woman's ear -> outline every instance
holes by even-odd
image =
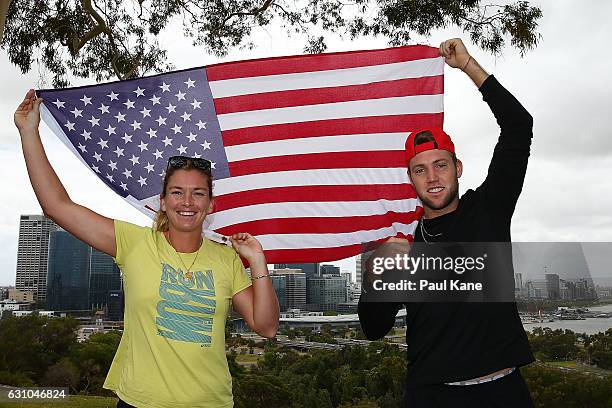
[[[162,211],[166,211],[165,201],[163,196],[164,195],[160,194],[160,210]]]

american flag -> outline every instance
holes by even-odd
[[[391,236],[412,236],[422,210],[407,176],[403,153],[406,137],[417,128],[430,125],[441,126],[443,121],[443,59],[438,56],[438,49],[426,46],[409,46],[387,49],[262,59],[225,63],[131,80],[74,88],[37,91],[44,98],[43,119],[72,152],[107,185],[131,204],[151,217],[158,208],[163,174],[169,156],[178,155],[206,158],[213,163],[215,211],[207,217],[205,228],[227,235],[242,231],[251,233],[262,242],[269,263],[321,262],[342,259],[360,253],[363,243],[376,242]]]

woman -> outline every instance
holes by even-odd
[[[153,229],[107,218],[73,202],[48,161],[38,133],[40,99],[30,90],[13,116],[20,133],[25,160],[32,186],[44,213],[63,228],[91,246],[112,256],[122,270],[126,300],[124,333],[104,386],[116,392],[120,399],[117,407],[233,407],[231,380],[225,356],[224,328],[230,301],[252,329],[263,337],[274,337],[278,328],[279,305],[270,280],[262,247],[254,237],[245,233],[234,234],[230,239],[233,249],[202,238],[203,221],[213,206],[210,161],[176,156],[169,159],[160,200],[160,209]],[[245,273],[239,255],[246,259],[251,267],[252,283]]]

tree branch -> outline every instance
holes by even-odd
[[[72,52],[76,55],[85,44],[92,39],[103,33],[109,34],[110,32],[106,23],[102,17],[95,11],[92,4],[92,0],[82,0],[82,4],[83,8],[88,14],[88,16],[95,26],[81,38],[79,38],[76,32],[73,37],[72,48]]]
[[[286,18],[290,18],[294,17],[294,14],[288,11],[279,4],[274,3],[273,6],[281,10],[281,14],[284,14]],[[299,17],[299,19],[295,20],[300,26],[302,29],[306,23],[306,22],[303,18]]]
[[[189,8],[187,4],[181,3],[180,6],[184,13],[186,13],[190,15],[191,17],[191,21],[195,21],[194,22],[199,20],[198,16],[196,16]]]
[[[115,47],[113,45],[113,50],[114,54],[111,61],[111,65],[115,74],[119,80],[123,80],[128,79],[137,71],[140,66],[142,62],[143,54],[142,52],[139,53],[137,58],[131,68],[127,73],[123,74],[117,66],[117,62],[120,56]]]
[[[496,14],[489,16],[491,17],[480,16],[480,20],[475,20],[468,17],[460,16],[458,16],[459,18],[472,24],[481,26],[486,25],[493,25],[494,20],[501,20],[503,15],[503,13],[496,13]]]
[[[219,28],[221,28],[232,18],[236,16],[247,16],[251,15],[254,16],[259,14],[267,10],[274,0],[265,0],[265,2],[259,7],[250,12],[240,12],[232,13],[224,19]]]
[[[80,49],[84,47],[87,42],[101,34],[105,34],[109,41],[112,55],[111,64],[114,73],[119,80],[124,80],[133,76],[142,63],[143,53],[139,53],[130,70],[126,73],[122,73],[117,64],[121,54],[118,48],[113,31],[108,26],[104,19],[94,8],[92,0],[82,0],[82,5],[88,16],[95,26],[80,39],[75,33],[73,40],[73,51],[76,55]],[[129,50],[125,47],[125,52],[129,54]]]

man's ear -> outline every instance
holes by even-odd
[[[463,168],[461,160],[458,159],[456,164],[457,178],[459,178],[461,177]]]

